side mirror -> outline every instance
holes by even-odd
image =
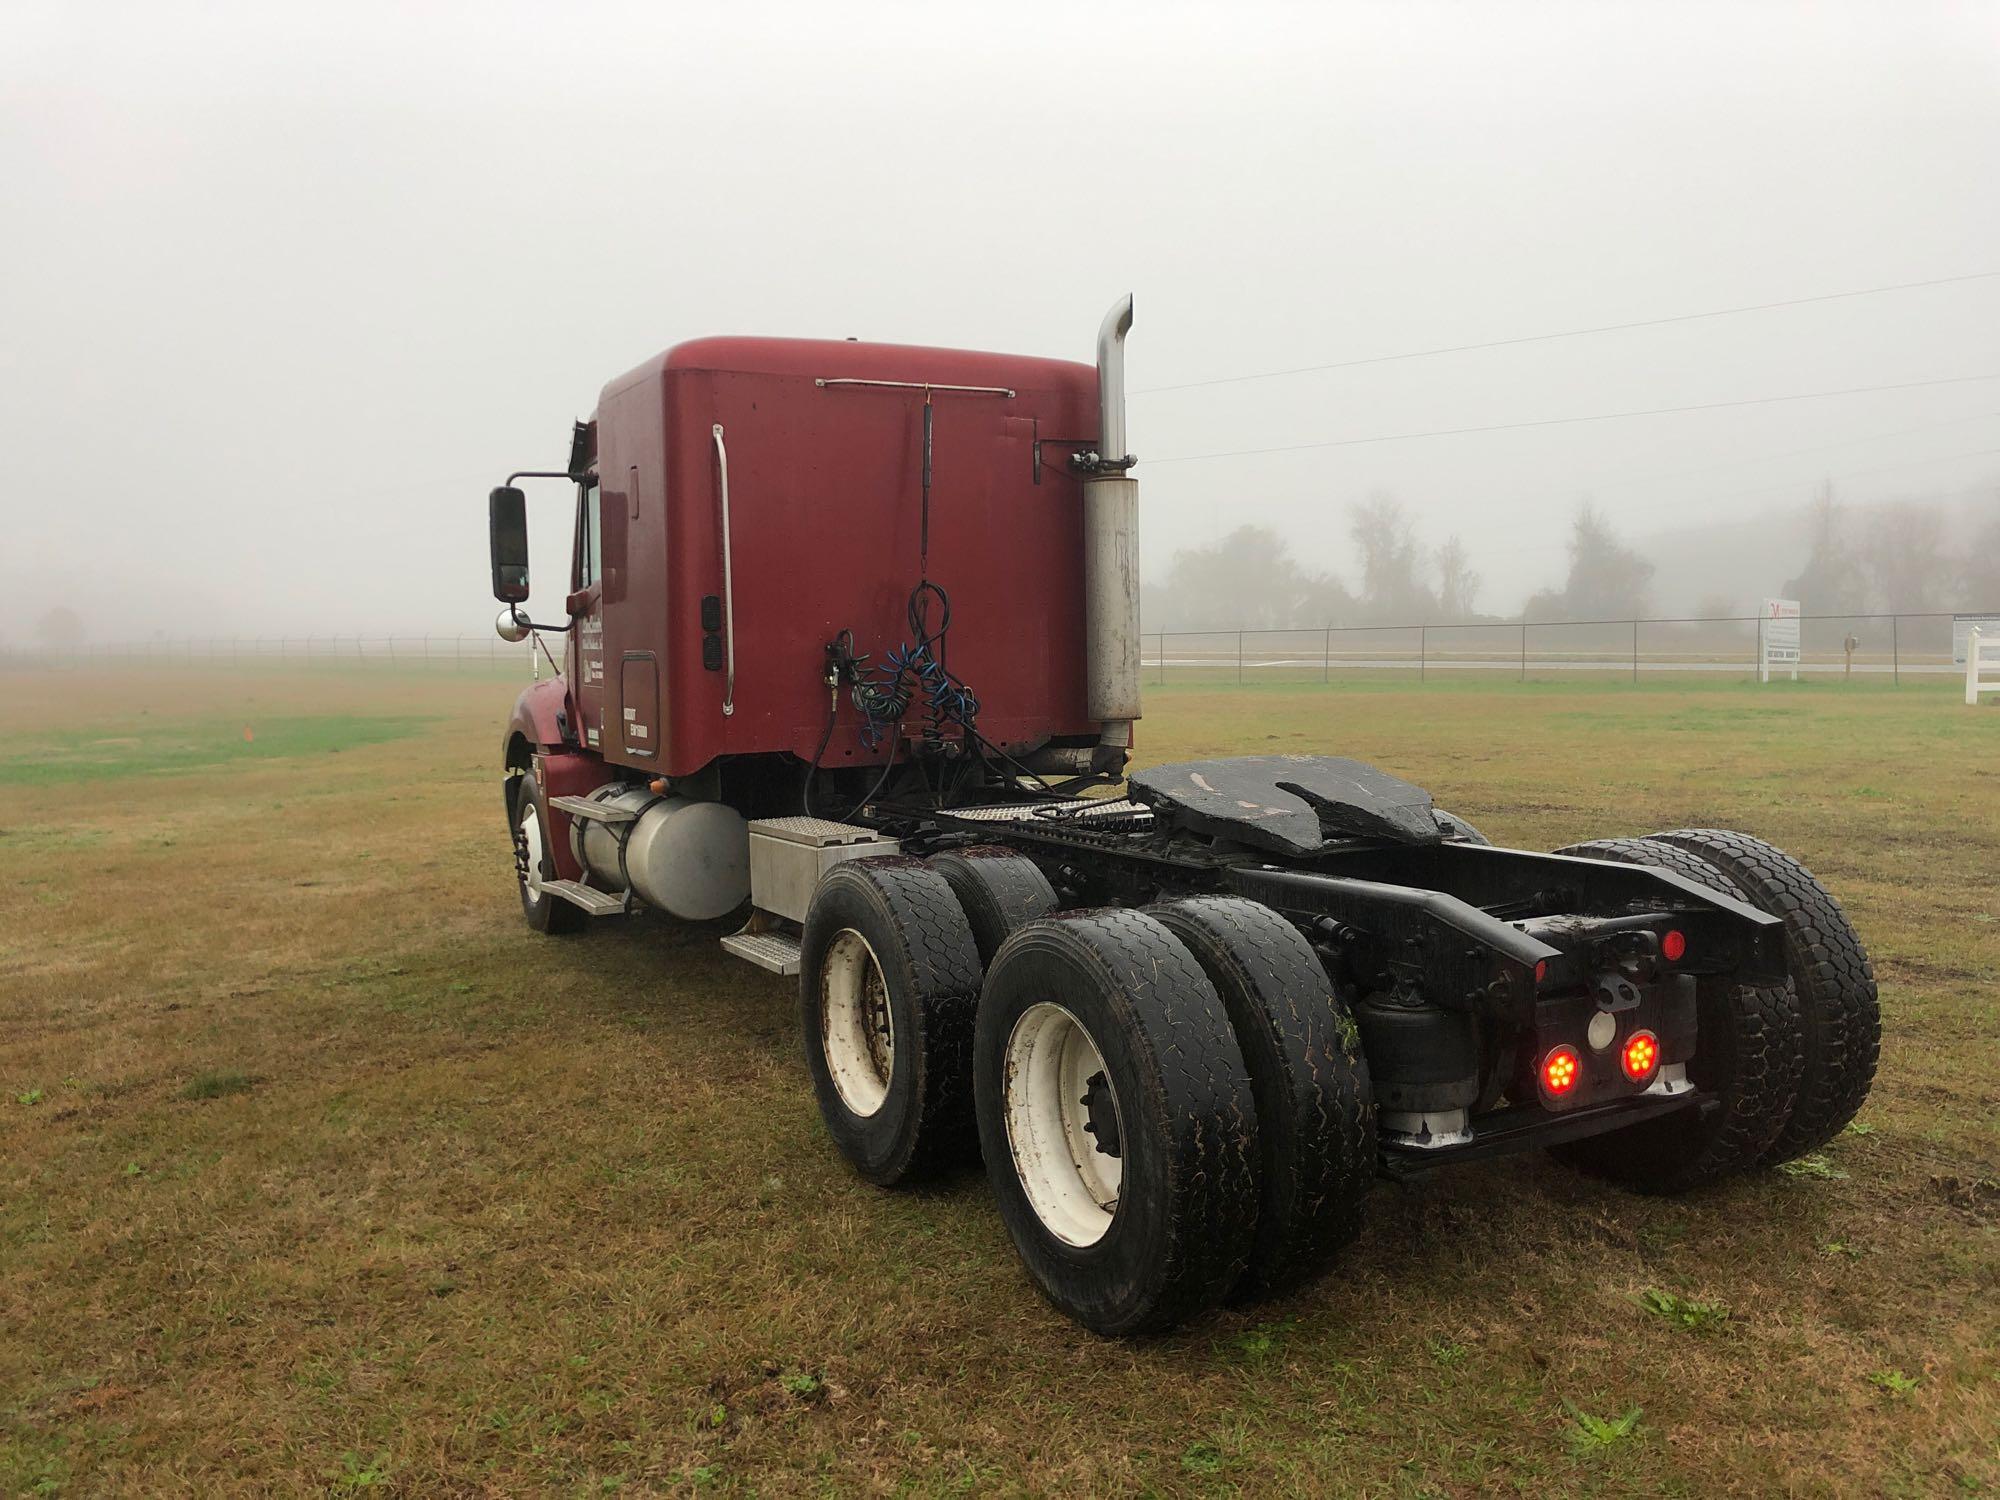
[[[493,489],[489,496],[489,517],[493,596],[502,603],[515,604],[526,601],[529,596],[529,549],[524,492],[517,488],[505,486]]]

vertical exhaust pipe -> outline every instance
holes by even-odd
[[[1097,363],[1099,378],[1100,435],[1098,451],[1099,459],[1121,464],[1128,456],[1126,422],[1124,341],[1133,323],[1133,297],[1129,293],[1112,306],[1101,323],[1097,339]]]
[[[1137,524],[1137,481],[1128,473],[1135,459],[1127,452],[1124,342],[1133,320],[1133,299],[1129,293],[1112,306],[1100,326],[1097,343],[1100,431],[1096,452],[1078,455],[1076,461],[1085,474],[1083,501],[1087,716],[1101,725],[1100,743],[1093,758],[1093,769],[1112,772],[1122,767],[1132,746],[1133,722],[1141,717],[1140,581]]]

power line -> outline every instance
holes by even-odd
[[[1833,443],[1758,454],[1694,468],[1655,472],[1641,475],[1622,474],[1579,481],[1577,488],[1589,488],[1598,485],[1631,485],[1663,483],[1786,458],[1812,455],[1885,440],[2000,418],[2000,411],[1989,411],[1943,421],[1860,436]]]
[[[1956,377],[1677,406],[1380,435],[1250,449],[1180,455],[1146,461],[1153,465],[1324,449],[1454,435],[1467,435],[1752,406],[1871,393],[2000,380],[2000,373]]]
[[[1262,380],[1448,354],[1468,352],[1660,326],[1721,317],[2000,277],[2000,269],[1952,276],[1598,326],[1397,353],[1146,388],[1129,393],[1135,396]]]

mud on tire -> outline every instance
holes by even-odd
[[[949,883],[967,916],[982,965],[989,964],[1006,938],[1026,923],[1053,913],[1058,903],[1053,887],[1034,862],[1018,852],[992,846],[978,846],[935,854],[927,863]]]
[[[1033,1281],[1054,1306],[1097,1333],[1120,1335],[1162,1330],[1214,1306],[1231,1290],[1248,1261],[1257,1217],[1259,1186],[1257,1123],[1249,1079],[1227,1014],[1213,986],[1183,944],[1155,918],[1134,910],[1107,910],[1033,922],[1007,939],[989,970],[979,1009],[974,1050],[974,1083],[981,1145],[1002,1217]]]
[[[1729,830],[1685,829],[1649,835],[1646,842],[1683,851],[1728,880],[1749,903],[1783,920],[1787,961],[1802,1023],[1804,1061],[1797,1098],[1786,1125],[1761,1158],[1765,1163],[1781,1163],[1818,1148],[1839,1133],[1866,1100],[1877,1066],[1880,1043],[1879,998],[1870,962],[1838,901],[1799,862],[1762,840]]]
[[[974,1137],[969,1067],[981,968],[967,919],[943,877],[912,858],[854,860],[838,865],[821,880],[804,923],[800,963],[801,1016],[807,1062],[824,1120],[836,1145],[863,1177],[885,1187],[928,1175],[971,1158]]]
[[[1242,898],[1209,897],[1166,903],[1148,909],[1190,952],[1219,993],[1247,1067],[1257,1114],[1261,1188],[1256,1230],[1248,1264],[1232,1296],[1245,1299],[1284,1292],[1318,1275],[1361,1229],[1363,1202],[1375,1172],[1377,1152],[1372,1093],[1355,1023],[1336,998],[1317,955],[1296,928],[1265,906]]]
[[[1686,1191],[1758,1164],[1790,1119],[1804,1059],[1804,1029],[1797,998],[1789,986],[1753,987],[1705,977],[1698,984],[1696,1053],[1688,1068],[1691,1082],[1716,1096],[1719,1106],[1705,1115],[1695,1109],[1682,1110],[1615,1131],[1554,1147],[1550,1154],[1572,1166],[1642,1192],[1666,1194]],[[1725,875],[1679,848],[1641,838],[1597,840],[1560,849],[1555,853],[1661,868],[1742,901],[1751,899]]]

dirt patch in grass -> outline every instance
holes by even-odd
[[[317,726],[287,755],[191,757],[160,799],[142,772],[10,781],[4,822],[49,833],[0,846],[0,1490],[69,1493],[523,1492],[907,1493],[1936,1495],[2000,1484],[2000,1235],[1993,1078],[2000,1075],[2000,870],[1966,853],[2000,846],[2000,805],[1968,768],[2000,763],[2000,716],[1966,711],[1940,689],[1873,690],[1491,684],[1171,688],[1150,694],[1141,745],[1148,760],[1283,748],[1349,754],[1418,780],[1497,840],[1535,847],[1694,822],[1746,826],[1826,872],[1881,964],[1886,1024],[1881,1080],[1861,1120],[1804,1174],[1747,1177],[1685,1200],[1636,1199],[1533,1156],[1455,1169],[1371,1196],[1367,1233],[1328,1279],[1278,1303],[1230,1309],[1163,1340],[1109,1343],[1078,1332],[1034,1297],[975,1171],[914,1194],[864,1186],[833,1153],[810,1101],[789,985],[724,958],[713,930],[646,921],[552,942],[521,925],[491,761],[515,679],[166,674],[6,683],[8,741],[149,739],[148,719],[240,729],[247,708]]]

